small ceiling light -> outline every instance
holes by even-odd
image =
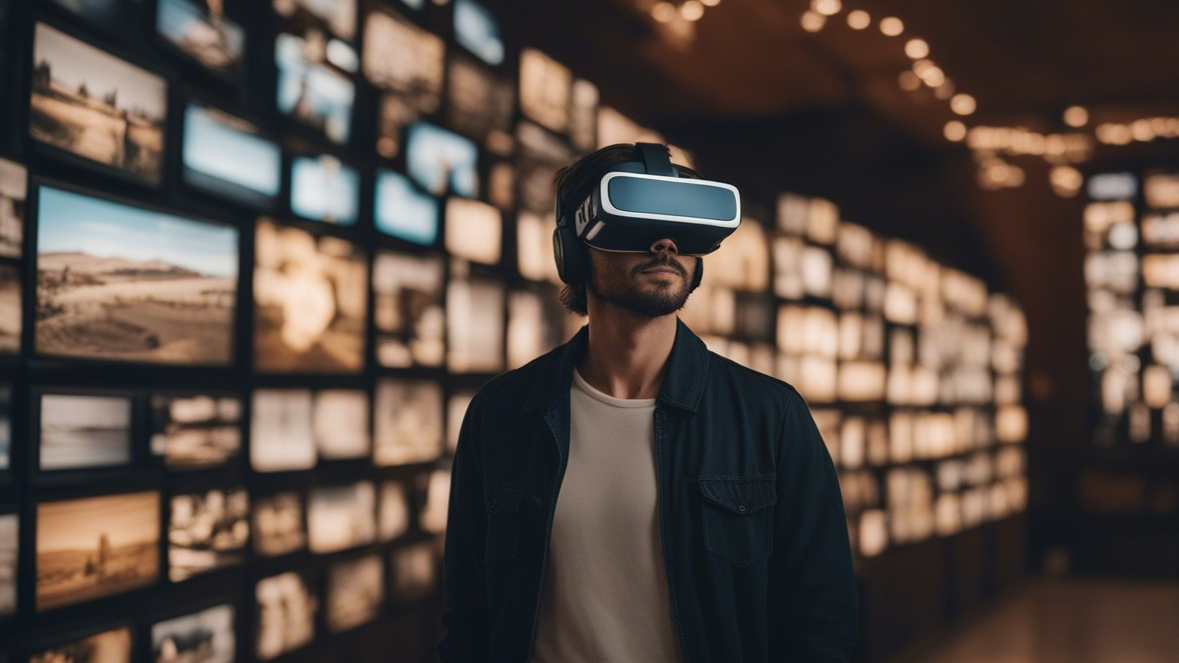
[[[849,27],[856,30],[862,30],[868,28],[871,23],[871,18],[868,12],[861,10],[854,10],[849,13],[847,17],[847,22]]]
[[[1085,126],[1089,120],[1089,112],[1083,107],[1074,105],[1066,109],[1063,114],[1063,119],[1066,124],[1071,127],[1078,128]]]
[[[816,33],[820,31],[824,27],[826,20],[826,16],[811,10],[807,10],[802,16],[800,21],[803,29],[809,32]]]
[[[955,113],[964,116],[972,114],[976,109],[976,102],[973,96],[964,93],[960,93],[953,96],[950,101],[951,110]]]
[[[691,22],[699,20],[703,16],[705,9],[704,5],[698,0],[687,0],[680,7],[680,15],[686,20]]]
[[[899,18],[893,17],[886,17],[880,20],[880,30],[884,35],[892,37],[898,36],[904,32],[904,24]]]
[[[919,38],[914,38],[907,41],[904,48],[906,55],[913,60],[919,60],[928,57],[930,50],[926,41]]]
[[[945,124],[943,132],[946,139],[952,142],[959,142],[965,139],[967,132],[966,126],[961,121],[953,120]]]
[[[663,23],[667,23],[673,20],[677,12],[677,8],[669,2],[664,1],[658,3],[652,8],[651,13],[652,17],[657,21]]]
[[[914,72],[906,70],[900,73],[898,79],[898,84],[904,91],[913,92],[921,88],[922,81]]]
[[[840,12],[842,8],[842,4],[841,0],[811,0],[811,8],[816,12],[825,16],[832,16]]]

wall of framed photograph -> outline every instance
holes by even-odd
[[[510,41],[505,8],[498,0],[250,0],[50,0],[8,4],[0,67],[12,125],[0,140],[0,661],[313,661],[339,658],[433,660],[450,464],[464,410],[480,385],[567,340],[585,321],[562,310],[551,252],[554,172],[573,159],[607,143],[661,137],[602,103],[598,87],[544,52]],[[841,220],[834,202],[785,193],[778,200],[749,202],[743,228],[714,257],[682,317],[719,354],[795,384],[808,399],[840,474],[859,570],[909,544],[946,539],[1021,511],[1026,501],[1021,359],[1026,332],[1018,305],[914,247]],[[675,160],[696,165],[676,146]]]

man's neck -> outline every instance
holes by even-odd
[[[653,399],[658,395],[676,334],[676,316],[671,314],[655,318],[646,318],[635,316],[610,305],[595,302],[590,306],[588,348],[578,367],[578,371],[584,380],[594,388],[613,397],[625,399]]]

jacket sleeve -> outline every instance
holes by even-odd
[[[487,660],[489,632],[484,573],[484,546],[486,530],[486,514],[484,509],[481,461],[481,442],[477,422],[481,391],[468,408],[462,424],[453,467],[443,565],[444,605],[441,622],[445,631],[438,648],[441,663],[474,663]]]
[[[803,399],[793,390],[788,397],[783,427],[778,441],[777,506],[775,511],[774,552],[769,562],[769,648],[771,660],[784,662],[829,663],[850,661],[859,628],[858,598],[844,509],[836,472],[826,447]]]

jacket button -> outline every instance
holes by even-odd
[[[747,509],[745,505],[739,505],[738,507],[738,511],[742,513],[745,513]]]
[[[542,498],[538,496],[532,496],[530,499],[530,504],[534,507],[538,507],[542,506],[543,502]]]

